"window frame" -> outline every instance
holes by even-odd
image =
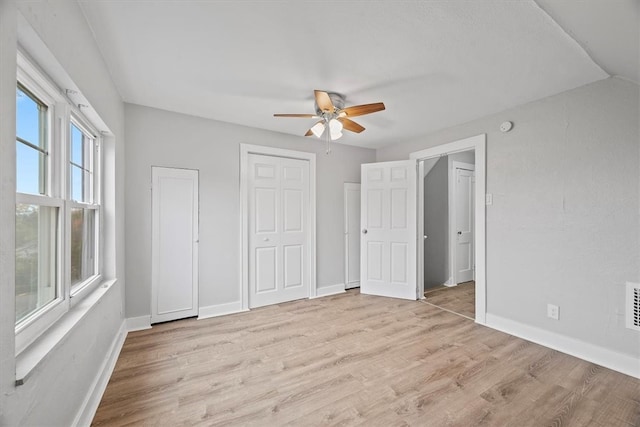
[[[102,231],[101,223],[102,211],[101,199],[102,179],[102,159],[100,147],[101,139],[97,136],[98,132],[81,116],[79,111],[71,111],[67,123],[68,128],[67,149],[67,155],[65,160],[67,179],[65,206],[66,210],[65,220],[68,231],[65,235],[67,253],[64,258],[68,261],[65,266],[68,270],[67,278],[69,289],[69,295],[72,307],[86,294],[91,292],[102,280],[102,255],[101,251]],[[74,208],[94,210],[94,268],[95,274],[76,284],[71,284],[71,213]],[[93,152],[91,156],[91,187],[90,192],[91,196],[89,202],[79,202],[72,199],[71,158],[71,125],[77,127],[83,134],[93,140]]]
[[[101,138],[92,124],[35,63],[19,47],[17,55],[17,64],[16,87],[28,94],[47,107],[46,118],[46,182],[44,194],[19,193],[16,187],[16,209],[18,204],[28,204],[57,208],[56,251],[55,261],[56,298],[28,315],[15,324],[15,355],[20,354],[42,335],[73,307],[99,286],[103,278],[102,223],[102,207],[101,202],[103,179],[101,147]],[[71,213],[73,208],[94,209],[94,250],[95,274],[72,287],[71,282]],[[91,156],[93,169],[91,183],[92,198],[89,203],[72,201],[71,196],[71,123],[93,139],[94,151]]]

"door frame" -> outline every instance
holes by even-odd
[[[475,203],[475,261],[476,265],[475,298],[476,323],[486,324],[486,211],[485,205],[486,183],[486,133],[410,153],[410,159],[416,159],[419,168],[418,177],[423,175],[424,166],[422,160],[475,149],[475,168],[476,180]],[[419,244],[424,232],[424,179],[418,179],[418,200],[417,207],[418,211],[417,220],[418,232],[416,238]],[[418,269],[417,298],[424,299],[424,245],[417,244],[418,257],[417,261]]]
[[[450,184],[448,189],[449,205],[449,245],[450,249],[449,254],[451,286],[457,286],[457,240],[455,226],[457,205],[455,196],[457,188],[456,170],[457,168],[473,171],[475,177],[475,165],[468,163],[453,160],[451,163],[451,168],[448,172],[448,179]],[[473,244],[475,248],[475,235],[474,237]],[[475,256],[473,261],[475,265]]]
[[[347,195],[348,191],[356,190],[361,191],[361,183],[346,183],[345,181],[343,191],[344,193],[343,197],[344,209],[344,251],[345,249],[344,258],[344,283],[345,289],[351,289],[360,286],[360,280],[357,281],[357,286],[347,287],[350,285],[349,280],[349,261],[348,238],[348,234],[350,230],[348,230],[348,213]],[[360,226],[356,232],[360,236]],[[360,262],[358,259],[358,266]]]
[[[249,293],[249,245],[248,178],[248,163],[249,155],[253,154],[309,161],[309,186],[308,233],[309,281],[309,298],[313,298],[317,295],[316,282],[316,154],[312,153],[250,144],[240,144],[240,196],[241,218],[240,243],[240,269],[239,294],[243,311],[249,310],[249,303],[248,299]]]
[[[193,287],[193,302],[195,309],[194,316],[198,316],[200,312],[200,296],[199,287],[200,283],[199,266],[199,245],[200,225],[199,220],[200,198],[200,170],[180,167],[161,166],[151,165],[151,172],[152,191],[151,202],[152,225],[151,242],[151,265],[152,269],[151,276],[151,299],[149,320],[151,325],[176,319],[158,319],[158,314],[154,314],[156,301],[158,294],[155,266],[157,262],[158,255],[155,240],[156,228],[158,225],[155,215],[158,213],[154,210],[156,194],[154,192],[155,178],[160,169],[165,169],[194,172],[196,173],[195,188],[195,196],[193,210],[193,218],[195,230],[194,234],[192,267],[193,271],[193,280],[195,284]]]

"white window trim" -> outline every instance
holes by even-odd
[[[58,211],[56,274],[57,298],[32,313],[16,325],[15,353],[18,355],[28,348],[41,336],[59,322],[60,318],[98,289],[103,280],[102,211],[101,199],[102,193],[103,175],[101,148],[101,138],[91,123],[35,63],[30,60],[26,54],[19,49],[17,55],[17,81],[48,107],[47,120],[48,131],[47,152],[47,184],[45,189],[46,195],[25,194],[16,192],[16,203],[56,207]],[[72,287],[70,281],[70,213],[72,207],[77,207],[96,210],[95,227],[96,274]],[[82,203],[71,201],[69,172],[70,140],[70,126],[71,122],[93,138],[96,152],[92,156],[93,170],[91,203]]]

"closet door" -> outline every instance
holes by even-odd
[[[249,306],[251,308],[309,297],[309,211],[310,199],[309,176],[309,161],[254,154],[249,154],[248,194],[249,232]]]
[[[198,171],[194,170],[157,167],[152,167],[152,300],[151,323],[156,323],[199,315],[198,314]]]

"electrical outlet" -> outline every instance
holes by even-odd
[[[551,304],[547,304],[547,316],[552,319],[559,320],[559,306]]]

